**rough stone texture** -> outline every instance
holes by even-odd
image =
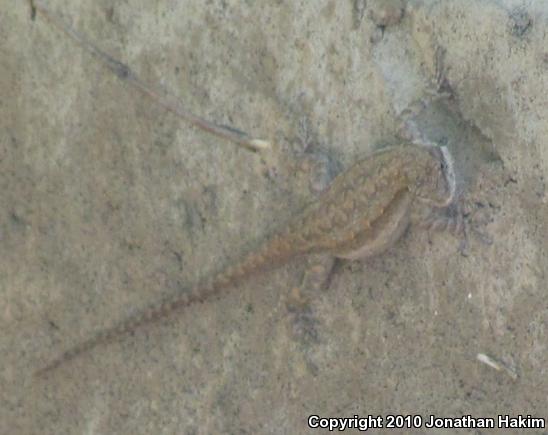
[[[347,166],[360,154],[395,139],[406,113],[439,84],[452,98],[430,102],[413,117],[423,137],[448,144],[456,156],[463,189],[473,202],[474,217],[494,241],[490,246],[471,233],[466,257],[458,253],[459,240],[450,234],[412,230],[396,248],[376,259],[339,266],[326,291],[318,293],[312,309],[318,332],[318,341],[295,341],[285,303],[287,293],[298,284],[305,263],[290,265],[108,347],[101,347],[40,381],[31,373],[66,348],[185,283],[193,282],[240,252],[252,240],[279,224],[305,198],[276,159],[267,177],[264,159],[187,126],[126,86],[61,33],[39,17],[32,23],[26,2],[2,1],[0,20],[0,298],[0,434],[125,433],[130,434],[307,433],[307,415],[337,416],[403,414],[492,417],[498,414],[548,416],[548,310],[546,276],[548,261],[548,98],[548,6],[543,2],[474,0],[450,1],[407,1],[403,17],[383,29],[373,23],[378,2],[348,1],[89,1],[48,0],[47,5],[103,49],[128,64],[146,81],[161,84],[197,113],[283,144],[304,135],[299,125],[307,125],[312,148],[329,152]],[[517,372],[517,380],[478,361],[475,355],[485,353]]]

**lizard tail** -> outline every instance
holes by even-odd
[[[235,265],[226,268],[220,273],[203,283],[189,290],[179,292],[157,305],[148,308],[134,315],[117,325],[101,332],[89,339],[65,352],[35,373],[35,377],[44,377],[45,375],[97,346],[107,344],[143,326],[160,320],[175,312],[195,303],[200,303],[217,294],[223,289],[236,285],[252,275],[280,263],[282,259],[288,260],[288,245],[284,243],[283,238],[278,236],[266,243],[259,250],[247,255],[244,259]]]

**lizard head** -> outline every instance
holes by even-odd
[[[454,202],[456,194],[456,179],[453,159],[448,149],[444,146],[424,145],[426,153],[421,168],[422,174],[417,176],[417,184],[414,189],[417,199],[432,206],[442,208],[449,206]]]

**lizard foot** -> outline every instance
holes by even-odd
[[[478,211],[484,208],[484,204],[476,201],[474,209],[471,208],[471,204],[461,197],[449,206],[437,212],[432,213],[423,220],[422,226],[428,230],[441,231],[446,231],[461,239],[458,250],[461,255],[468,256],[469,240],[469,234],[474,234],[479,241],[487,245],[493,244],[493,240],[488,233],[479,228],[485,226],[488,222],[478,219]]]
[[[286,305],[291,317],[290,323],[291,335],[293,339],[302,344],[314,344],[319,342],[319,336],[317,328],[318,321],[316,319],[312,308],[309,302],[303,301],[300,289],[294,288],[292,294]]]
[[[307,345],[320,342],[317,327],[319,323],[312,308],[313,292],[317,295],[317,291],[326,287],[333,269],[334,261],[332,257],[324,255],[319,255],[310,257],[308,267],[303,276],[302,281],[300,286],[294,288],[289,295],[286,303],[287,309],[291,316],[291,334],[299,343]]]

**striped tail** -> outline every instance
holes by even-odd
[[[41,377],[90,350],[100,345],[107,344],[143,326],[160,320],[194,303],[200,303],[217,294],[223,289],[237,285],[249,277],[257,273],[276,266],[292,258],[290,245],[285,242],[283,237],[277,236],[263,245],[259,250],[247,255],[238,265],[228,267],[211,279],[187,291],[177,293],[156,306],[150,307],[133,315],[118,325],[103,331],[86,341],[68,350],[43,368],[35,372],[35,376]]]

